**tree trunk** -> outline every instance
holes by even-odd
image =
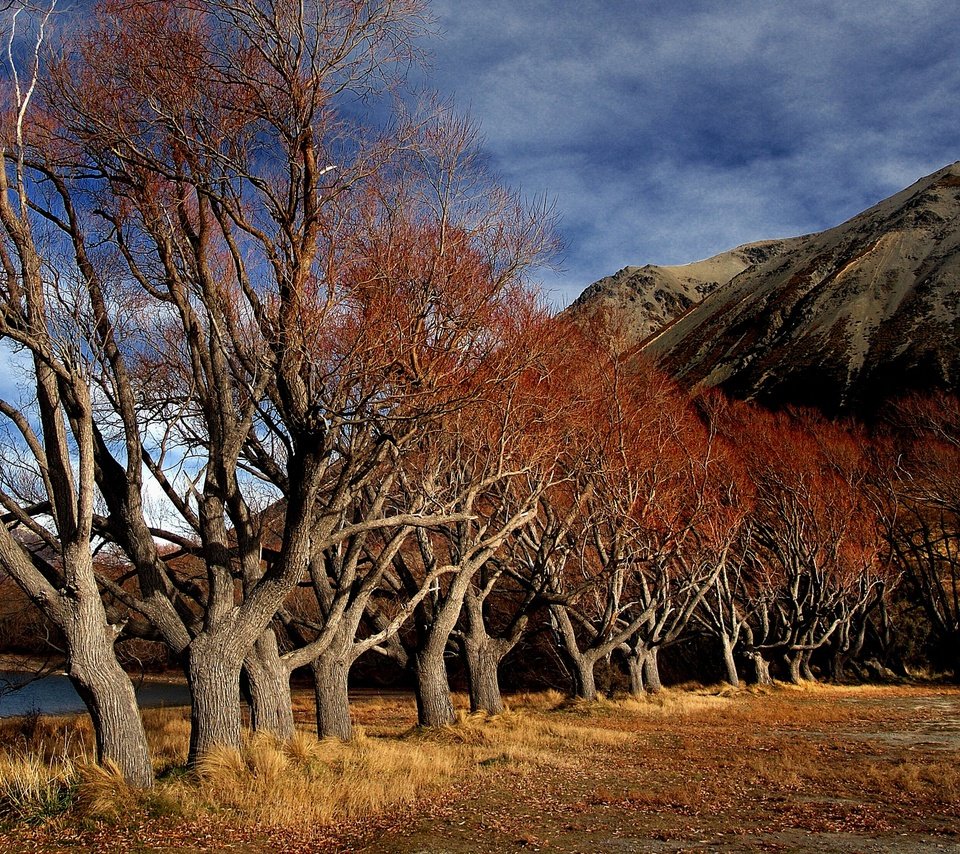
[[[807,651],[801,654],[801,674],[804,679],[812,682],[816,682],[816,677],[811,668],[812,651]]]
[[[274,631],[269,627],[260,637],[244,661],[244,666],[248,679],[250,692],[251,728],[257,732],[266,732],[285,742],[293,737],[295,731],[290,688],[290,672],[281,660]]]
[[[788,673],[788,681],[792,684],[800,684],[802,681],[801,669],[802,653],[798,653],[790,654],[788,653],[784,655],[784,663],[786,664]]]
[[[504,707],[498,677],[499,664],[505,654],[504,647],[510,648],[501,641],[484,635],[479,639],[468,637],[463,644],[463,654],[468,680],[471,712],[485,712],[492,715],[503,713]]]
[[[769,663],[760,652],[755,652],[748,653],[748,657],[751,661],[753,665],[754,674],[754,683],[761,686],[769,686],[774,684],[770,674],[770,668]]]
[[[829,678],[831,682],[837,683],[841,683],[845,680],[847,663],[850,658],[849,654],[841,647],[838,645],[831,650],[828,663]]]
[[[241,747],[240,679],[241,661],[226,648],[227,644],[206,633],[194,639],[189,648],[187,672],[192,701],[190,744],[188,762],[192,767],[206,753],[216,746]]]
[[[725,673],[725,679],[732,687],[739,687],[740,681],[733,650],[733,645],[725,634],[721,639],[722,651]]]
[[[455,716],[442,650],[439,654],[426,651],[418,653],[414,659],[416,674],[416,695],[418,714],[418,722],[420,726],[428,727],[448,725],[454,722]]]
[[[658,656],[659,648],[655,647],[647,650],[643,660],[643,667],[646,686],[646,691],[651,694],[656,694],[662,692],[663,688],[659,672]]]
[[[573,697],[591,701],[596,700],[597,694],[595,675],[595,659],[582,655],[578,657],[571,656],[573,683]]]
[[[644,677],[643,658],[638,654],[631,652],[626,657],[630,682],[630,690],[632,695],[638,697],[644,696],[646,692]]]
[[[100,613],[85,614],[82,605],[74,629],[68,636],[68,676],[89,711],[95,732],[97,760],[100,765],[108,761],[115,763],[129,784],[139,788],[150,788],[154,781],[153,768],[133,686],[117,660],[113,645],[115,635]]]
[[[332,737],[345,741],[351,740],[353,734],[348,691],[348,682],[351,663],[345,651],[336,646],[332,646],[311,663],[316,704],[316,721],[318,738]]]

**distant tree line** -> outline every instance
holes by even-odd
[[[186,674],[192,698],[190,759],[241,740],[241,696],[248,700],[252,727],[286,739],[293,734],[290,674],[307,669],[315,682],[318,734],[351,738],[348,675],[360,656],[377,656],[410,674],[422,726],[454,721],[447,664],[456,655],[475,710],[502,710],[498,668],[511,651],[537,643],[568,678],[572,695],[596,697],[598,663],[620,663],[632,692],[660,690],[660,651],[693,638],[712,651],[728,681],[811,678],[869,674],[868,657],[891,661],[894,589],[909,586],[942,650],[957,650],[957,416],[946,398],[911,403],[902,410],[912,430],[882,438],[808,414],[774,414],[709,395],[691,400],[651,366],[619,358],[545,310],[527,277],[556,251],[552,211],[505,188],[486,171],[472,124],[436,103],[412,107],[399,96],[426,14],[418,0],[110,2],[47,48],[54,10],[20,5],[7,12],[10,63],[5,80],[0,199],[0,333],[24,392],[0,403],[6,426],[0,486],[0,567],[58,630],[71,678],[93,717],[99,759],[115,761],[132,784],[150,786],[153,771],[130,680],[117,660],[117,640],[161,643]],[[377,125],[354,118],[370,102]]]

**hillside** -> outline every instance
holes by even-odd
[[[771,240],[743,245],[701,261],[675,266],[647,265],[641,267],[629,266],[590,285],[564,313],[582,328],[589,328],[602,335],[619,353],[633,348],[748,268],[777,256],[793,243],[789,240]]]
[[[659,328],[635,349],[656,360],[687,387],[721,387],[734,396],[777,405],[788,403],[818,406],[828,411],[865,410],[894,395],[908,391],[957,386],[960,370],[960,165],[955,162],[833,229],[789,240],[758,244],[773,251],[710,288],[700,303],[692,301],[672,318],[639,304],[639,297],[629,304],[637,316],[622,321],[609,306],[624,303],[625,286],[614,277],[606,287],[591,286],[575,305],[580,316],[607,311],[612,328],[648,329],[652,324]],[[732,269],[747,247],[719,256],[718,269]],[[711,261],[689,266],[699,270]]]

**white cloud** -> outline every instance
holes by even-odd
[[[492,157],[506,179],[531,191],[555,194],[568,246],[566,275],[545,277],[564,303],[594,279],[628,263],[681,263],[755,239],[801,233],[831,226],[957,157],[954,119],[960,110],[960,67],[954,57],[960,27],[960,8],[943,0],[820,0],[796,4],[773,4],[765,0],[658,3],[595,0],[575,5],[522,0],[457,5],[448,0],[435,6],[448,37],[436,45],[435,81],[481,120]]]

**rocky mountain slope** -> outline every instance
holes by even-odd
[[[771,240],[744,245],[704,260],[677,266],[646,265],[641,267],[629,266],[590,285],[566,311],[566,315],[583,328],[588,328],[601,335],[620,353],[631,349],[700,302],[707,296],[745,270],[779,255],[793,244],[794,240]]]
[[[664,323],[667,313],[644,309],[630,326],[641,331],[649,323],[660,328],[633,351],[653,358],[688,387],[721,387],[735,396],[776,405],[788,403],[817,406],[828,411],[864,411],[901,392],[942,387],[957,389],[960,382],[960,162],[942,169],[839,226],[823,232],[761,246],[774,246],[772,252],[710,289],[704,298]],[[591,287],[578,302],[581,316],[625,300],[614,286],[627,277],[621,274]],[[649,302],[658,303],[657,292],[669,290],[659,284]]]

